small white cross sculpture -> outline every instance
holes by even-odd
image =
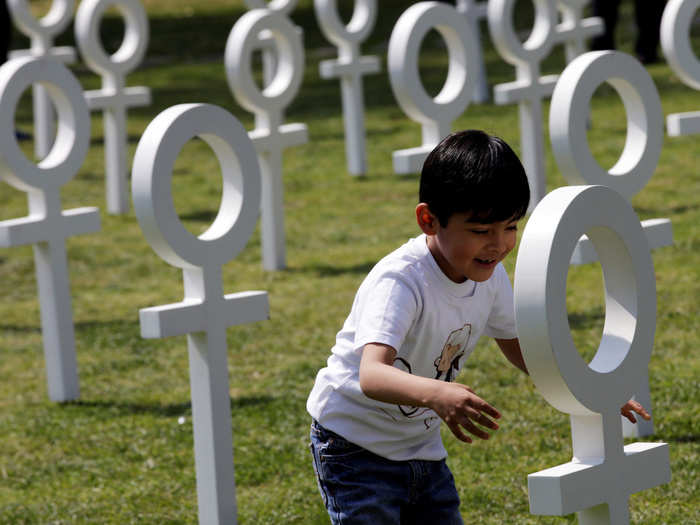
[[[69,24],[73,15],[74,0],[53,0],[49,11],[43,18],[38,19],[31,13],[29,0],[6,0],[10,14],[16,27],[30,38],[31,46],[28,50],[13,51],[9,54],[9,58],[18,58],[30,56],[36,58],[51,57],[65,63],[75,63],[76,56],[74,48],[65,46],[57,47],[53,46],[54,37],[65,29]],[[33,89],[34,137],[35,156],[42,159],[50,152],[54,138],[53,134],[54,114],[49,97],[42,86],[37,85]]]
[[[282,176],[282,154],[284,149],[308,142],[308,131],[306,125],[301,123],[283,124],[284,110],[295,97],[301,84],[303,76],[304,52],[300,35],[289,19],[281,14],[269,10],[257,9],[244,14],[235,24],[228,38],[225,55],[227,80],[237,101],[244,107],[255,114],[256,127],[250,134],[259,156],[262,175],[262,237],[263,267],[268,270],[280,270],[286,268],[284,218],[284,196]],[[275,43],[278,64],[275,76],[263,91],[258,88],[252,76],[251,65],[253,52],[258,45],[258,34],[265,30],[269,31]]]
[[[275,51],[275,43],[273,38],[269,31],[262,31],[258,36],[258,45],[262,51],[263,67],[263,81],[265,85],[269,85],[275,74],[277,66],[277,59]],[[288,17],[298,3],[298,0],[244,0],[245,5],[250,9],[266,9],[283,15]],[[303,32],[300,27],[296,27],[300,37],[303,37]]]
[[[127,133],[126,114],[127,108],[148,105],[151,101],[150,90],[146,87],[125,87],[125,76],[141,62],[145,54],[148,41],[148,21],[146,13],[139,0],[83,0],[78,8],[75,24],[75,36],[81,53],[88,66],[94,71],[102,76],[102,90],[85,91],[85,96],[90,110],[103,110],[107,211],[112,214],[126,214],[129,208]],[[119,49],[111,56],[106,53],[100,39],[99,29],[104,12],[111,7],[116,7],[125,18],[125,30],[124,39]]]
[[[470,25],[475,38],[476,45],[474,49],[477,59],[476,69],[474,76],[472,99],[474,103],[483,103],[488,102],[490,98],[490,94],[483,50],[481,43],[481,35],[480,22],[487,19],[488,1],[478,2],[474,0],[456,0],[456,6],[457,10],[464,15]]]
[[[525,362],[536,387],[549,403],[559,410],[570,414],[573,449],[573,461],[528,475],[530,512],[539,515],[563,515],[577,512],[581,525],[625,525],[629,523],[629,495],[670,481],[669,449],[666,443],[635,443],[624,447],[619,409],[634,393],[646,375],[652,351],[656,317],[656,294],[653,264],[644,233],[630,204],[617,192],[605,186],[569,186],[554,190],[542,200],[531,215],[522,237],[515,270],[515,303],[517,328]],[[606,320],[600,345],[594,358],[587,364],[578,352],[571,337],[566,308],[566,278],[574,245],[583,233],[588,233],[599,254],[605,281]]]
[[[0,129],[5,130],[0,139],[0,177],[13,186],[27,193],[29,209],[27,217],[0,222],[0,246],[8,247],[32,244],[34,249],[49,397],[52,401],[66,401],[80,398],[71,299],[65,241],[70,236],[98,231],[100,227],[100,215],[96,207],[61,210],[60,189],[78,173],[88,151],[90,135],[90,118],[80,84],[65,66],[53,59],[25,57],[12,60],[0,67]],[[57,108],[58,126],[55,143],[46,157],[36,165],[29,161],[21,151],[13,132],[16,107],[23,92],[34,84],[42,86]]]
[[[654,173],[660,157],[663,140],[663,115],[659,96],[651,76],[635,58],[620,52],[602,51],[588,53],[577,58],[565,69],[553,93],[550,114],[550,133],[553,152],[562,173],[570,184],[601,184],[612,188],[629,200],[646,185]],[[587,139],[587,126],[591,98],[598,87],[606,82],[613,86],[622,99],[626,110],[628,132],[625,146],[618,162],[608,170],[603,169],[591,154]],[[650,250],[674,243],[670,219],[648,219],[641,223]],[[572,264],[586,264],[599,259],[591,239],[584,235],[577,244],[572,257]],[[623,419],[624,436],[645,436],[653,433],[653,421],[640,420],[636,426]],[[638,387],[635,397],[651,413],[651,398],[648,377]]]
[[[134,159],[132,186],[135,213],[145,236],[155,251],[167,262],[183,269],[184,300],[178,303],[140,309],[141,337],[156,338],[187,334],[189,357],[199,523],[218,525],[236,523],[236,506],[226,338],[227,327],[266,319],[270,316],[266,292],[247,292],[223,295],[222,266],[236,256],[245,246],[255,227],[259,211],[260,173],[255,151],[244,128],[231,114],[219,107],[205,104],[182,104],[163,111],[148,126],[139,142]],[[173,165],[183,146],[194,137],[200,137],[214,150],[222,170],[223,190],[221,205],[216,218],[208,230],[197,238],[184,228],[175,210],[171,190]]]
[[[561,23],[557,26],[556,31],[557,38],[564,43],[565,47],[566,62],[569,63],[575,58],[587,51],[586,41],[591,38],[604,32],[604,23],[602,19],[598,17],[590,17],[584,18],[583,13],[584,8],[590,3],[590,0],[557,0],[557,5],[561,13]]]
[[[419,172],[427,156],[440,141],[451,132],[452,123],[468,108],[472,93],[473,72],[477,69],[477,57],[475,53],[475,36],[465,18],[457,12],[455,7],[440,2],[420,2],[408,8],[400,17],[391,34],[388,52],[388,67],[392,89],[400,106],[409,117],[422,124],[422,146],[392,152],[394,171],[399,174]],[[447,77],[441,91],[433,98],[426,92],[420,79],[418,59],[422,42],[428,32],[434,29],[439,32],[447,45],[449,63]]]
[[[665,8],[661,24],[661,43],[663,51],[671,67],[684,83],[696,90],[700,90],[700,59],[695,53],[691,44],[690,37],[693,21],[698,19],[695,15],[700,8],[700,0],[670,0]],[[700,134],[700,111],[696,111],[668,115],[666,124],[669,136],[678,136]]]
[[[376,22],[377,8],[377,0],[356,0],[352,18],[347,26],[340,19],[337,0],[314,0],[314,6],[320,27],[326,37],[338,47],[338,60],[322,60],[319,65],[321,77],[325,79],[340,78],[346,146],[347,170],[352,175],[364,175],[367,171],[367,160],[365,142],[364,101],[362,85],[362,75],[379,72],[380,66],[378,56],[361,56],[360,45],[370,34]]]
[[[546,193],[545,167],[544,162],[545,152],[543,123],[542,100],[551,94],[557,79],[556,75],[540,76],[540,63],[550,52],[556,41],[557,14],[554,0],[533,0],[535,9],[535,22],[530,36],[524,43],[520,41],[514,27],[514,7],[517,0],[490,0],[488,7],[488,22],[494,45],[503,58],[516,67],[516,81],[494,86],[494,99],[498,105],[518,103],[519,108],[521,155],[529,181],[531,194],[530,212]]]

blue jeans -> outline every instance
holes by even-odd
[[[314,421],[311,426],[311,450],[319,488],[333,525],[424,525],[428,524],[463,525],[459,510],[459,499],[452,475],[444,460],[436,461],[417,460],[401,461],[388,460],[350,442]]]

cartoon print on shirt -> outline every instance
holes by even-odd
[[[435,379],[442,380],[449,382],[453,380],[460,367],[460,359],[465,356],[471,334],[472,327],[470,323],[466,323],[462,328],[452,331],[449,335],[438,358],[433,362],[437,372]],[[431,409],[424,407],[397,405],[402,415],[408,418],[416,418],[422,416]],[[412,370],[411,364],[405,359],[400,357],[395,357],[393,365],[411,374]],[[428,430],[434,421],[438,419],[434,415],[425,419],[424,423]]]
[[[441,379],[444,373],[446,382],[451,382],[459,370],[460,366],[459,361],[465,354],[471,334],[472,325],[468,323],[461,328],[450,333],[447,340],[444,345],[441,353],[434,363],[437,373],[434,379]]]

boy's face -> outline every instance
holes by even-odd
[[[468,213],[457,213],[451,216],[446,227],[442,227],[436,217],[432,217],[429,231],[421,225],[422,229],[428,236],[428,246],[436,261],[446,276],[455,282],[463,282],[467,279],[479,282],[489,279],[498,263],[502,261],[515,246],[518,220],[509,220],[490,223],[472,222]]]

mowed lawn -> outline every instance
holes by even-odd
[[[146,340],[140,337],[138,309],[182,300],[182,272],[161,260],[145,241],[133,212],[115,217],[105,212],[102,116],[93,114],[91,147],[81,171],[61,192],[63,207],[99,206],[103,224],[100,233],[70,237],[67,242],[81,392],[78,402],[56,404],[48,401],[32,247],[0,249],[0,476],[0,524],[196,524],[197,511],[186,337]],[[310,142],[284,152],[285,216],[288,270],[263,272],[259,228],[251,237],[245,250],[223,268],[225,293],[262,289],[269,293],[271,320],[228,329],[228,356],[239,523],[246,524],[328,524],[310,461],[305,401],[318,369],[323,366],[362,278],[380,258],[419,232],[412,212],[417,201],[418,175],[399,176],[392,173],[391,152],[420,144],[420,126],[406,117],[393,97],[386,71],[386,52],[391,28],[410,2],[381,0],[377,27],[362,51],[382,57],[382,73],[364,78],[369,171],[366,177],[351,177],[346,172],[339,84],[319,78],[318,61],[336,54],[317,28],[311,0],[301,0],[292,17],[304,30],[306,69],[301,91],[287,111],[287,122],[307,123]],[[700,523],[698,475],[700,456],[698,321],[700,306],[700,137],[665,138],[661,158],[653,179],[632,201],[641,219],[667,217],[672,221],[675,245],[654,251],[658,307],[655,347],[649,368],[656,432],[649,440],[670,443],[672,483],[631,496],[632,522],[647,524]],[[509,366],[491,341],[482,340],[459,378],[503,412],[501,427],[489,441],[466,445],[444,433],[466,523],[550,524],[576,521],[574,517],[534,517],[528,512],[527,474],[571,460],[569,419],[543,401],[530,379]],[[164,109],[179,103],[204,102],[224,106],[252,130],[253,118],[234,101],[226,82],[222,55],[230,28],[245,11],[241,0],[145,0],[151,23],[150,50],[142,67],[127,78],[128,85],[152,88],[152,106],[130,110],[128,127],[130,155],[149,122]],[[175,165],[172,188],[176,207],[187,228],[199,235],[212,222],[220,203],[221,179],[216,158],[204,142],[196,140],[186,145]],[[600,265],[571,268],[567,302],[573,337],[584,355],[590,358],[598,344],[605,316]],[[624,106],[613,89],[603,86],[593,98],[589,145],[602,166],[613,166],[624,146],[626,130]],[[518,109],[489,104],[471,105],[453,128],[481,128],[505,138],[519,152]],[[648,67],[661,95],[664,114],[700,110],[700,93],[686,87],[663,61]],[[431,34],[423,48],[420,71],[431,93],[438,93],[446,71],[446,53],[440,39]],[[0,220],[27,215],[26,195],[3,183],[0,195]],[[512,81],[514,69],[499,58],[483,32],[490,84]],[[111,10],[101,27],[110,50],[119,46],[124,26]],[[619,33],[624,51],[632,51],[634,27],[632,8],[625,3]],[[30,96],[26,93],[16,114],[17,128],[32,132]],[[565,184],[547,144],[547,184],[550,191]],[[81,64],[72,67],[86,89],[98,88],[100,79]],[[561,72],[564,54],[558,48],[543,66],[545,72]],[[519,26],[527,27],[529,2],[519,2]],[[700,31],[693,29],[695,51],[700,51]],[[72,45],[72,28],[58,43]],[[26,47],[27,41],[16,35],[13,48]],[[516,254],[505,263],[512,277]],[[340,2],[346,15],[353,2]],[[35,2],[35,9],[46,9],[47,2]],[[32,143],[22,143],[30,157]]]

